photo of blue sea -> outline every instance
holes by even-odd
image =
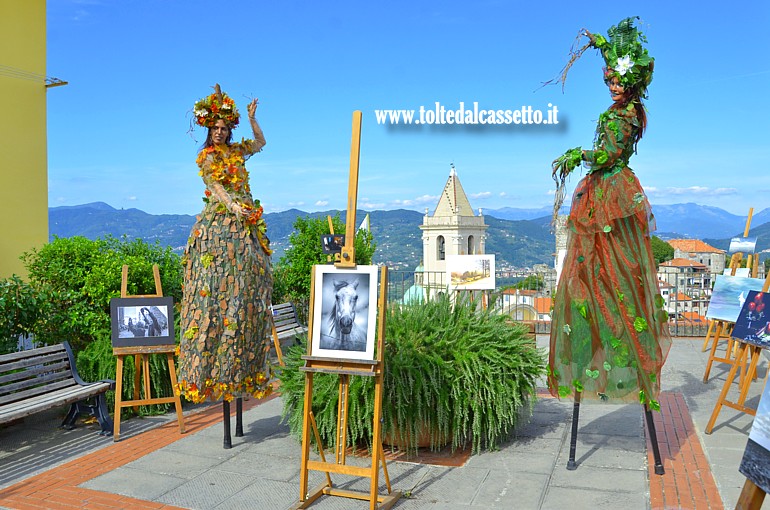
[[[763,279],[732,276],[717,275],[706,315],[708,319],[730,322],[736,321],[747,296],[750,290],[761,291],[764,284]]]

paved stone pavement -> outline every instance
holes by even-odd
[[[663,477],[653,474],[641,406],[635,405],[609,405],[585,401],[581,406],[575,471],[567,471],[572,402],[540,397],[530,421],[497,451],[470,456],[462,467],[452,467],[399,460],[387,463],[392,487],[404,493],[394,509],[491,509],[496,508],[557,509],[734,508],[745,479],[737,470],[751,427],[752,417],[724,407],[710,436],[703,433],[727,374],[727,365],[715,364],[709,384],[701,382],[708,354],[701,352],[702,338],[677,338],[663,372],[663,412],[655,416],[666,473]],[[84,426],[72,431],[59,430],[57,414],[41,415],[0,430],[0,504],[7,508],[113,508],[270,509],[287,508],[299,500],[300,446],[280,421],[281,399],[275,398],[266,402],[247,402],[244,417],[244,438],[233,438],[233,449],[223,450],[220,406],[187,411],[188,433],[180,436],[173,416],[124,421],[120,443],[95,434],[96,426]],[[325,496],[310,507],[316,509],[368,509],[368,502]],[[764,358],[746,404],[756,408],[768,364]],[[368,491],[368,480],[332,475],[335,486]],[[311,471],[310,488],[323,481],[324,474]],[[368,459],[349,455],[348,464],[367,465]],[[547,346],[547,337],[538,336],[538,345]]]

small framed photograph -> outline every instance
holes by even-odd
[[[129,298],[113,298],[110,302],[112,333],[112,347],[126,347],[156,345],[175,345],[175,339],[173,309],[173,299],[169,297],[154,297],[148,298],[133,297]]]
[[[311,337],[311,356],[323,357],[369,360],[374,360],[376,311],[377,307],[377,266],[358,266],[354,269],[341,269],[331,265],[314,265],[315,278],[313,320],[313,329]]]
[[[743,303],[740,313],[735,323],[731,336],[745,342],[765,349],[770,348],[770,294],[766,292],[756,291],[753,290],[748,292]]]
[[[747,254],[751,254],[755,253],[757,240],[757,237],[735,237],[731,239],[729,247],[729,254],[740,252]]]
[[[495,258],[494,254],[485,254],[483,255],[447,255],[446,260],[446,274],[449,290],[495,290]]]
[[[345,244],[345,234],[321,234],[321,241],[322,249],[323,253],[329,254],[340,253]]]

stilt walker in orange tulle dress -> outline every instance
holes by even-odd
[[[583,31],[590,43],[574,53],[562,76],[563,80],[570,65],[590,46],[599,49],[605,61],[604,78],[614,103],[599,118],[594,145],[591,150],[572,149],[553,162],[553,175],[558,184],[554,212],[562,205],[566,178],[579,164],[587,167],[588,173],[578,184],[574,193],[568,220],[568,245],[554,303],[551,333],[548,383],[551,394],[561,397],[573,397],[576,403],[573,424],[573,439],[576,432],[578,406],[581,399],[594,399],[611,402],[637,401],[644,405],[651,423],[650,409],[659,410],[660,373],[671,344],[664,302],[658,290],[656,267],[650,244],[650,232],[655,228],[650,205],[637,178],[627,164],[648,124],[643,101],[652,78],[654,62],[642,44],[646,39],[634,26],[634,18],[628,18],[608,30],[608,38]],[[574,469],[574,449],[570,459]]]

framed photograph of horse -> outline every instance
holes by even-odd
[[[314,303],[311,339],[311,356],[365,360],[374,360],[376,313],[377,309],[378,267],[373,265],[367,266],[358,265],[355,269],[343,269],[330,265],[315,265],[314,269],[315,273]]]

